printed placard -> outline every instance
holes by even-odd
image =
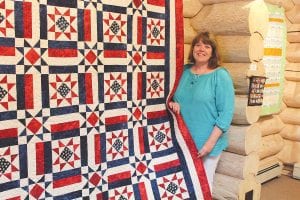
[[[248,106],[261,106],[263,103],[263,98],[264,88],[266,80],[266,77],[260,76],[254,76],[250,77],[249,91],[248,98]]]

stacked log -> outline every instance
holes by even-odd
[[[213,198],[216,199],[220,200],[237,199],[243,200],[248,199],[260,199],[260,195],[261,185],[256,181],[254,177],[249,177],[246,179],[239,179],[234,177],[228,176],[222,174],[216,173],[214,180],[214,185]]]
[[[245,156],[225,151],[226,152],[223,152],[219,162],[217,168],[216,172],[221,174],[240,179],[245,179],[256,174],[258,170],[259,163],[259,159],[257,154],[253,152],[247,156]]]
[[[217,4],[217,3],[232,2],[236,0],[199,0],[202,4],[206,5]]]
[[[294,75],[294,76],[291,74],[284,74],[286,75],[286,79],[287,81],[285,83],[284,97],[283,98],[286,104],[287,104],[291,107],[298,108],[300,107],[300,71],[299,72],[299,76]],[[298,80],[299,78],[299,81],[296,80]],[[287,76],[288,75],[290,76]]]
[[[238,63],[236,62],[244,63],[248,63],[252,61],[254,61],[259,62],[260,60],[263,56],[264,52],[263,43],[263,39],[259,33],[254,33],[249,36],[239,35],[238,36],[220,35],[216,36],[216,40],[220,50],[220,54],[222,55],[222,61],[225,62],[229,62]]]
[[[294,63],[300,63],[300,44],[298,43],[289,43],[287,46],[287,53],[286,57],[289,62]]]
[[[259,126],[256,124],[254,124],[250,126],[249,125],[241,126],[231,125],[231,126],[228,132],[229,145],[226,151],[240,155],[241,155],[245,156],[257,151],[257,149],[259,149],[261,145],[261,132]]]
[[[298,124],[286,124],[285,127],[281,130],[279,134],[281,135],[284,140],[284,142],[285,144],[283,149],[278,155],[279,158],[285,162],[283,163],[290,165],[294,165],[295,163],[299,163],[300,158],[300,154],[297,152],[300,152],[300,124],[298,121]]]
[[[300,65],[296,63],[291,63],[287,62],[286,67],[285,74],[285,78],[287,81],[291,81],[298,82],[300,81]],[[300,44],[300,39],[299,42]],[[285,88],[287,88],[286,86]],[[299,32],[300,34],[300,31]],[[300,35],[299,36],[300,38]]]
[[[232,77],[234,83],[235,93],[235,94],[240,95],[247,95],[249,92],[249,76],[254,75],[259,76],[264,74],[264,67],[262,63],[263,62],[243,63],[229,63],[223,62],[222,64],[229,72]]]
[[[286,10],[284,11],[288,11],[294,8],[294,4],[293,0],[265,0],[265,2],[275,5],[277,5],[281,7],[281,6]]]
[[[292,25],[288,26],[287,34],[287,38],[288,42],[293,43],[299,43],[300,41],[300,24],[290,24]]]
[[[284,164],[288,165],[289,166],[293,165],[297,163],[299,163],[300,157],[300,153],[299,155],[300,149],[300,142],[289,140],[284,140],[284,146],[282,150],[278,155],[278,158],[284,162]]]
[[[286,15],[289,20],[292,24],[299,24],[300,20],[300,4],[296,4],[293,8],[286,12]]]
[[[191,44],[193,38],[197,33],[191,25],[191,18],[193,17],[198,13],[199,13],[203,6],[203,4],[201,4],[199,0],[183,0],[183,8],[184,26],[184,63],[187,63],[188,61],[188,56]]]
[[[261,117],[258,122],[260,128],[262,133],[262,137],[278,134],[284,126],[283,122],[281,120],[278,115],[273,115],[269,116]]]
[[[201,10],[196,16],[192,18],[192,26],[198,31],[207,31],[215,33],[217,35],[250,35],[255,32],[259,33],[264,37],[267,32],[268,26],[268,11],[266,6],[263,1],[231,1],[222,3],[218,3],[221,1],[215,1],[215,4],[209,5],[204,6]]]
[[[248,106],[248,95],[235,95],[235,110],[232,123],[238,125],[248,125],[253,123],[257,121],[259,118],[261,110],[261,107],[255,106]]]
[[[264,36],[266,35],[268,27],[268,11],[266,6],[263,1],[255,1],[211,0],[199,0],[203,6],[195,16],[191,18],[187,26],[186,30],[190,30],[190,26],[197,32],[208,31],[214,35],[221,54],[222,61],[222,65],[228,70],[232,77],[235,89],[235,111],[231,127],[228,132],[229,142],[229,147],[223,152],[216,170],[213,191],[213,197],[217,199],[248,199],[250,194],[253,195],[253,199],[260,199],[260,185],[255,178],[259,168],[259,159],[258,150],[261,145],[261,132],[256,123],[259,118],[261,111],[261,106],[249,106],[248,102],[249,86],[249,77],[254,76],[265,76],[262,60],[264,53]],[[187,38],[185,41],[189,40],[190,34],[185,34]],[[185,49],[190,47],[186,42]],[[185,52],[185,57],[187,57],[188,52]]]
[[[299,137],[300,123],[300,106],[296,104],[297,107],[289,107],[290,103],[286,102],[287,106],[288,106],[284,111],[280,113],[280,117],[282,120],[286,125],[285,126],[280,133],[284,140],[284,146],[282,150],[278,153],[278,157],[284,164],[288,165],[292,165],[300,162],[300,154],[297,152],[300,152],[300,141]]]
[[[295,141],[300,142],[300,125],[296,125],[288,124],[280,131],[280,135],[281,135],[283,139]]]
[[[289,9],[286,13],[287,29],[287,37],[288,43],[287,48],[286,55],[287,62],[285,72],[285,79],[286,79],[283,96],[283,100],[286,105],[286,107],[279,115],[285,126],[279,133],[283,139],[284,143],[284,147],[276,156],[287,166],[291,166],[295,164],[300,162],[300,98],[300,0],[293,0],[294,4],[295,4],[293,8]]]
[[[189,18],[193,17],[200,11],[203,6],[199,0],[183,0],[183,17],[185,18]]]
[[[257,121],[262,133],[262,144],[260,149],[258,153],[260,161],[259,162],[259,170],[257,174],[257,180],[261,183],[265,182],[281,175],[282,167],[282,162],[275,156],[284,148],[284,141],[279,132],[284,128],[284,124],[281,120],[278,115],[272,115],[268,116],[262,117]]]

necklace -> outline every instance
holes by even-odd
[[[191,79],[190,84],[192,85],[196,84],[199,78],[199,75],[195,74],[191,74]]]

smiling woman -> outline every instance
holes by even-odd
[[[208,32],[201,32],[193,39],[188,59],[190,64],[185,65],[179,84],[172,101],[168,104],[175,114],[182,114],[184,120],[198,149],[198,158],[203,160],[206,173],[211,191],[212,191],[212,184],[215,171],[221,152],[228,146],[227,131],[232,121],[234,106],[234,91],[232,79],[226,69],[218,65],[219,57],[216,43]]]
[[[207,32],[202,32],[204,33],[200,33],[196,36],[194,38],[191,45],[191,49],[190,50],[188,59],[190,63],[195,63],[200,66],[202,62],[205,66],[207,62],[207,68],[205,67],[201,67],[194,65],[194,70],[198,71],[199,70],[206,70],[213,69],[219,66],[218,64],[219,58],[219,54],[217,50],[217,46],[215,41],[213,40],[211,35]]]

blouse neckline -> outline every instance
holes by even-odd
[[[205,76],[208,75],[212,74],[221,68],[222,67],[218,67],[213,70],[209,72],[202,74],[196,74],[192,72],[191,68],[188,69],[188,70],[190,74],[191,75],[197,77]]]

